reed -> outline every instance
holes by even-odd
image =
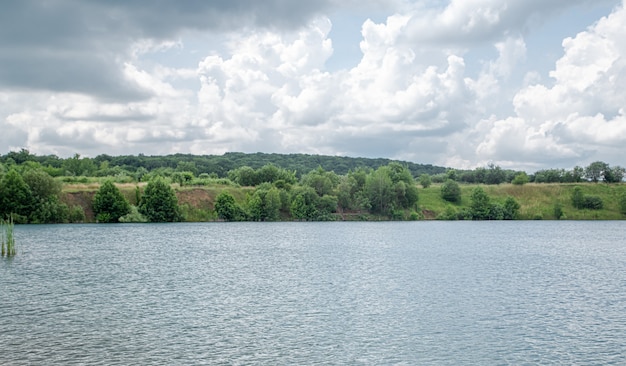
[[[15,240],[13,232],[14,225],[12,217],[7,221],[3,220],[0,221],[0,227],[2,232],[1,255],[3,257],[11,257],[16,255]]]

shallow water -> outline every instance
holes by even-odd
[[[0,345],[0,364],[100,364],[105,365],[160,364],[626,364],[626,226],[621,222],[515,222],[261,223],[233,223],[15,226],[18,256],[0,260]]]

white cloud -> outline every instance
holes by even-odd
[[[626,103],[626,96],[623,92],[623,86],[626,79],[626,47],[623,40],[626,36],[626,10],[621,7],[585,31],[563,41],[564,54],[556,63],[555,68],[549,75],[555,80],[552,86],[538,84],[530,85],[520,90],[514,98],[515,117],[493,122],[491,129],[477,149],[478,156],[495,159],[517,156],[524,157],[527,162],[545,160],[572,162],[593,159],[602,159],[619,162],[622,158],[622,152],[618,149],[626,143],[626,121],[623,108]]]

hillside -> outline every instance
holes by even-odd
[[[455,205],[441,199],[441,184],[436,184],[428,188],[418,186],[419,196],[418,207],[423,219],[430,220],[435,219],[447,210],[461,211],[470,207],[473,188],[482,187],[493,202],[503,202],[509,196],[514,198],[520,205],[518,220],[555,220],[555,207],[561,207],[563,215],[560,219],[577,220],[621,220],[626,218],[620,211],[619,202],[621,196],[626,190],[626,184],[609,185],[605,184],[585,183],[581,184],[537,184],[515,185],[510,184],[492,185],[461,185],[461,203]],[[173,184],[180,205],[187,221],[216,221],[215,204],[216,197],[222,192],[230,192],[241,205],[245,202],[247,194],[253,191],[253,187],[236,187],[224,185],[194,186],[181,187]],[[99,184],[65,184],[60,199],[70,206],[79,205],[83,208],[88,222],[94,222],[92,201]],[[605,206],[601,210],[576,209],[572,204],[571,197],[575,187],[581,187],[584,194],[600,197]],[[136,205],[136,187],[143,189],[145,183],[137,184],[117,184],[120,190],[132,205]],[[339,220],[371,219],[378,220],[382,217],[356,212],[335,213],[335,218]],[[283,213],[282,220],[291,220],[288,214]]]

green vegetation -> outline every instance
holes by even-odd
[[[114,185],[112,181],[106,180],[100,187],[96,193],[94,198],[93,207],[97,222],[105,223],[119,222],[120,218],[130,213],[131,211],[130,205],[126,198],[121,193],[118,188]]]
[[[16,255],[15,240],[13,232],[14,226],[13,219],[9,218],[8,220],[0,220],[0,227],[1,245],[0,256],[5,257],[11,257]]]
[[[428,219],[465,220],[554,219],[623,219],[626,214],[626,194],[622,184],[624,169],[596,161],[586,168],[576,167],[572,171],[552,169],[530,174],[503,169],[493,164],[473,170],[457,170],[379,159],[358,159],[304,155],[258,154],[227,154],[220,156],[171,155],[162,157],[130,156],[115,157],[104,155],[93,158],[74,156],[65,160],[51,155],[40,157],[23,150],[0,156],[0,218],[12,217],[16,223],[204,221],[221,220],[227,221],[326,220],[405,220]]]
[[[139,207],[139,212],[147,218],[151,222],[176,222],[182,220],[178,204],[178,200],[172,187],[161,178],[158,178],[149,182],[141,199]]]

